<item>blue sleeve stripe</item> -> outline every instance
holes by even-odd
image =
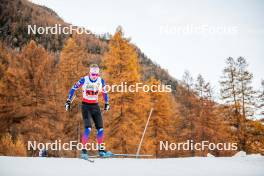
[[[107,93],[103,93],[103,95],[105,103],[108,103],[108,94]]]
[[[72,100],[73,94],[74,96],[75,89],[72,88],[69,93],[68,98],[68,100]]]
[[[108,103],[108,94],[105,89],[105,82],[102,78],[101,80],[102,86],[102,92],[104,99],[105,103]]]

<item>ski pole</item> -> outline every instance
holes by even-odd
[[[151,110],[149,114],[149,116],[146,123],[145,128],[142,135],[139,145],[137,150],[136,157],[137,159],[139,156],[139,155],[141,147],[144,137],[146,131],[148,126],[149,122],[153,109],[152,107]]]
[[[76,97],[76,95],[74,95],[71,101],[71,105],[72,103]]]
[[[76,97],[76,95],[74,95],[70,103],[71,105],[72,103]],[[71,111],[71,108],[68,110]]]

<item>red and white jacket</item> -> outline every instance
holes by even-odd
[[[108,103],[108,96],[105,85],[105,81],[100,77],[99,77],[95,80],[91,80],[89,76],[85,76],[81,78],[71,89],[68,96],[68,100],[70,100],[71,101],[75,91],[81,87],[82,87],[82,93],[83,97],[82,101],[89,104],[98,103],[98,95],[101,91],[102,92],[104,99],[105,103]]]

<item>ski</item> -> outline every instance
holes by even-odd
[[[147,155],[143,155],[129,154],[112,154],[112,155],[104,157],[102,157],[99,155],[93,155],[88,157],[93,158],[108,158],[123,157],[151,157],[154,155],[149,155],[145,154]]]
[[[112,155],[119,157],[117,156],[131,157],[150,157],[154,155],[150,155],[144,154],[146,155],[141,154],[143,155],[129,154],[114,154]]]
[[[90,159],[85,160],[91,163],[94,163],[95,161],[91,159]]]
[[[87,161],[91,163],[95,162],[94,161],[94,160],[89,158],[91,157],[86,154],[81,154],[80,159]]]
[[[87,159],[79,158],[85,161],[87,161],[91,163],[94,163],[95,161],[95,160],[87,158],[89,159]]]

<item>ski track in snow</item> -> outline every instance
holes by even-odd
[[[260,156],[256,157],[251,156],[243,157],[199,157],[164,159],[139,159],[119,158],[95,159],[95,163],[91,163],[77,158],[49,158],[27,157],[10,157],[0,156],[0,176],[56,176],[60,175],[65,176],[87,176],[91,175],[96,176],[147,176],[218,176],[264,176],[264,157]]]

